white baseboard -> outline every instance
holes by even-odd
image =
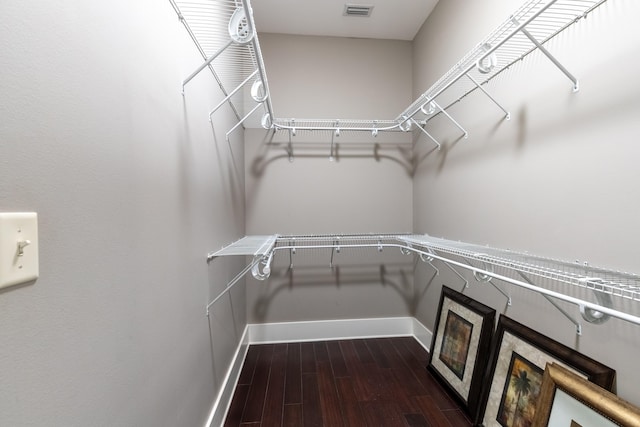
[[[429,352],[432,336],[432,332],[413,317],[398,317],[392,318],[354,319],[258,324],[250,324],[246,327],[220,393],[214,405],[205,427],[215,427],[223,424],[227,414],[249,345],[255,344],[348,339],[373,338],[399,336],[412,336]]]
[[[248,324],[244,330],[230,367],[224,380],[220,391],[211,411],[205,427],[209,427],[222,426],[226,417],[241,371],[248,349],[250,343],[249,341]]]
[[[420,322],[416,318],[412,318],[412,335],[429,353],[432,340],[432,332]]]
[[[392,318],[352,319],[336,320],[256,324],[249,324],[249,341],[252,344],[311,341],[381,337],[398,336],[408,336],[413,335],[413,327],[412,318],[408,317]]]

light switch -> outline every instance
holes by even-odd
[[[7,287],[36,280],[39,275],[38,240],[37,213],[0,213],[0,288]]]

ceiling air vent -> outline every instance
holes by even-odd
[[[370,17],[371,13],[374,6],[372,5],[349,4],[345,4],[343,16],[347,16]]]

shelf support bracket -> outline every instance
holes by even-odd
[[[472,76],[467,73],[466,75],[476,86],[479,89],[495,104],[505,113],[506,120],[510,120],[510,113],[499,103],[483,88],[479,82],[475,80]]]
[[[573,92],[577,92],[579,89],[579,83],[576,77],[571,74],[540,42],[530,33],[526,29],[523,25],[523,27],[519,29],[551,62],[573,82]],[[512,21],[515,25],[520,26],[520,23],[514,18],[512,18]]]
[[[333,263],[334,259],[334,254],[338,254],[341,252],[340,241],[340,237],[336,235],[336,238],[332,246],[330,261],[329,266],[332,270],[334,267]]]
[[[487,283],[491,284],[497,291],[507,298],[507,306],[511,306],[512,304],[512,300],[510,295],[505,291],[497,285],[490,280]]]
[[[434,277],[439,275],[440,273],[439,269],[433,264],[434,259],[436,259],[432,256],[433,252],[430,248],[426,248],[427,253],[413,248],[410,246],[406,246],[405,249],[410,250],[416,251],[419,255],[419,259],[424,262],[429,264],[435,271],[435,275]]]
[[[209,114],[209,121],[213,120],[212,119],[212,115],[223,105],[239,90],[252,78],[258,73],[257,69],[252,73],[241,83],[220,102]]]
[[[184,95],[184,88],[186,85],[188,83],[214,60],[221,54],[230,46],[235,42],[231,39],[228,43],[208,58],[207,58],[205,62],[200,66],[190,75],[183,81],[182,86],[182,92]]]
[[[466,264],[467,264],[472,268],[475,279],[480,282],[488,283],[492,286],[507,299],[507,306],[512,306],[512,299],[510,295],[504,290],[493,282],[492,279],[493,277],[488,274],[482,273],[477,270],[477,268],[472,265],[467,258],[463,258]],[[485,267],[485,271],[492,273],[492,271],[488,271]],[[482,254],[476,254],[477,258]]]
[[[240,272],[228,283],[226,288],[217,295],[212,301],[207,304],[206,309],[206,314],[208,318],[210,314],[210,308],[223,296],[243,277],[257,265],[261,261],[261,257],[255,257],[250,264],[249,264]]]
[[[441,146],[441,144],[429,133],[420,125],[420,123],[413,118],[409,119],[415,124],[417,128],[429,138],[437,145],[437,149],[440,150]]]
[[[231,132],[232,133],[250,116],[259,108],[262,106],[262,103],[259,103],[248,113],[235,125],[226,133],[226,139],[228,143]]]
[[[439,109],[456,127],[462,131],[465,139],[468,137],[468,132],[444,109],[434,100],[430,102]]]
[[[576,334],[580,336],[582,333],[582,328],[581,323],[576,320],[565,310],[550,297],[544,294],[540,294],[552,305],[572,323],[576,326]],[[521,271],[517,271],[519,275],[523,278],[523,280],[531,285],[536,286],[529,278],[529,277],[522,272]]]
[[[444,264],[461,279],[464,281],[464,286],[462,290],[464,290],[468,288],[469,286],[469,282],[465,279],[463,275],[462,275],[448,263],[445,262]]]

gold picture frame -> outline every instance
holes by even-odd
[[[579,376],[558,364],[552,363],[546,365],[537,410],[531,427],[580,426],[589,426],[596,425],[606,427],[640,427],[640,409],[610,392]]]
[[[615,370],[548,337],[502,314],[500,314],[494,335],[491,366],[485,379],[485,387],[482,402],[481,426],[486,427],[517,427],[525,425],[529,426],[533,421],[537,407],[544,371],[546,364],[555,362],[562,364],[602,387],[611,390],[615,379]]]

